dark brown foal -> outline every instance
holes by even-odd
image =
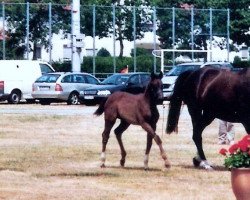
[[[156,129],[156,124],[159,118],[159,113],[157,107],[157,101],[162,98],[162,84],[161,79],[163,75],[162,74],[156,75],[153,72],[151,75],[151,79],[144,93],[135,95],[129,93],[123,92],[116,92],[109,96],[106,102],[102,103],[99,107],[94,114],[100,116],[104,111],[105,119],[105,126],[104,130],[102,134],[102,140],[101,167],[105,167],[105,162],[106,158],[105,154],[106,148],[110,134],[110,132],[115,123],[117,118],[120,119],[120,124],[114,131],[121,150],[121,156],[120,165],[123,166],[125,165],[126,153],[122,140],[122,133],[128,128],[130,124],[139,125],[147,132],[147,142],[144,163],[144,168],[148,170],[148,160],[153,138],[159,147],[161,155],[164,161],[165,167],[170,167],[170,164],[164,151],[160,137],[155,133]]]

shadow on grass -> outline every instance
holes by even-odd
[[[46,177],[118,177],[120,176],[116,173],[106,172],[64,172],[60,173],[44,174],[35,174],[34,176],[39,178]]]
[[[114,166],[107,166],[104,168],[113,169],[120,169],[129,170],[142,171],[150,171],[154,172],[161,171],[161,169],[155,168],[150,168],[146,170],[143,168],[145,167],[135,167],[137,166],[132,167],[128,167]]]

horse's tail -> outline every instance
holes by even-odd
[[[167,120],[166,133],[171,134],[173,131],[178,132],[177,129],[180,113],[182,103],[183,99],[183,94],[184,90],[183,86],[186,84],[184,82],[189,75],[190,75],[191,71],[187,71],[179,75],[179,76],[176,81],[175,84],[173,92],[173,94],[170,99],[169,107],[169,111]]]
[[[103,114],[104,113],[104,109],[105,105],[107,99],[104,100],[100,103],[98,108],[97,109],[94,113],[94,115],[99,116]]]

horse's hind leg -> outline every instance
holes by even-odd
[[[122,138],[122,133],[128,128],[130,124],[123,120],[121,120],[121,122],[118,127],[114,130],[118,143],[120,147],[121,153],[121,157],[120,164],[123,168],[124,167],[126,156],[126,152],[123,145]]]
[[[101,167],[105,167],[105,163],[106,157],[105,153],[106,149],[106,146],[108,142],[109,138],[110,132],[115,122],[115,119],[114,121],[106,120],[105,121],[105,126],[104,130],[102,134],[102,146],[101,161]]]

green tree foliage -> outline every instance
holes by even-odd
[[[134,1],[130,0],[120,1],[122,0],[108,0],[106,1],[92,1],[92,3],[98,4],[94,7],[90,6],[85,7],[85,13],[82,17],[82,23],[83,21],[82,29],[85,35],[93,36],[93,9],[95,9],[96,17],[95,15],[96,21],[95,28],[96,32],[96,36],[100,38],[107,37],[112,37],[114,33],[115,35],[115,39],[119,42],[120,48],[119,58],[123,57],[124,47],[124,40],[132,41],[135,39],[141,39],[144,35],[145,28],[144,25],[149,22],[151,17],[149,13],[148,14],[148,9],[144,9],[149,5],[148,0],[141,1],[141,0]],[[115,15],[115,33],[113,31],[113,18]],[[134,17],[135,19],[135,33],[134,30]],[[116,7],[113,13],[113,5]],[[101,3],[102,7],[99,6]],[[91,2],[89,0],[88,4]]]
[[[22,1],[15,1],[16,5],[12,0],[10,3],[6,2],[5,7],[5,16],[6,24],[8,25],[7,34],[9,37],[6,41],[6,46],[8,50],[6,57],[9,58],[22,58],[26,50],[26,30],[27,18],[26,14],[27,10],[27,2],[29,2],[29,47],[28,52],[33,51],[33,59],[36,59],[36,52],[38,45],[47,48],[49,44],[48,36],[49,28],[49,12],[48,3],[50,2],[56,4],[62,3],[66,1],[55,0],[55,1],[44,0]],[[52,13],[53,17],[52,22],[52,32],[56,34],[61,30],[69,30],[70,27],[66,20],[68,13],[69,12],[64,10],[62,5],[58,6],[52,7]]]
[[[98,51],[97,56],[103,57],[107,57],[111,56],[111,55],[107,49],[103,48],[102,48]]]
[[[159,28],[157,34],[160,36],[161,48],[172,48],[173,46],[184,49],[188,47],[190,48],[191,38],[191,29],[190,24],[191,16],[191,8],[194,7],[194,31],[194,49],[200,49],[202,48],[207,49],[207,44],[206,42],[209,38],[209,28],[210,24],[209,19],[209,10],[205,11],[199,9],[207,9],[211,8],[216,9],[230,9],[230,37],[235,45],[243,44],[250,45],[250,36],[249,32],[250,22],[250,14],[249,9],[250,1],[248,0],[239,1],[227,0],[209,0],[205,1],[199,0],[184,1],[180,0],[170,1],[154,0],[151,5],[158,6],[157,15],[159,22]],[[226,37],[227,15],[227,11],[215,10],[213,13],[213,34],[222,37]],[[175,44],[173,44],[172,31],[172,10],[165,8],[170,8],[175,7],[175,16],[176,23],[175,40]],[[221,48],[226,48],[226,39],[225,41],[219,44]]]

